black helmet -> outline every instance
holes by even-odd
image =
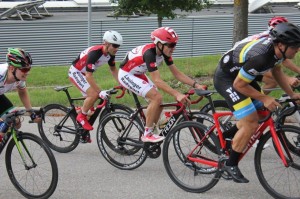
[[[291,23],[279,23],[275,28],[270,31],[270,36],[275,43],[282,42],[280,43],[286,44],[290,46],[293,46],[300,47],[300,30],[299,26],[295,25]]]

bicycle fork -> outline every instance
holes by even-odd
[[[23,140],[22,135],[18,134],[17,136],[17,134],[14,129],[13,131],[12,129],[12,136],[19,153],[24,164],[26,170],[30,170],[31,168],[35,168],[37,165],[34,161],[29,151],[28,150],[26,145]],[[21,143],[26,152],[32,163],[32,165],[30,166],[28,166],[25,156],[21,148],[20,143]]]

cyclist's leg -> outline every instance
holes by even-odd
[[[92,87],[91,87],[86,78],[82,73],[72,66],[71,66],[69,70],[69,78],[72,83],[77,87],[86,98],[81,109],[81,113],[79,113],[76,119],[83,127],[86,130],[93,130],[93,128],[89,123],[87,119],[87,114],[88,110],[92,107],[98,98],[98,92]]]
[[[249,182],[241,173],[238,167],[239,158],[241,154],[255,130],[258,125],[258,116],[256,112],[256,107],[250,98],[243,95],[233,88],[233,83],[234,79],[230,76],[225,76],[219,67],[215,74],[214,81],[214,85],[217,91],[224,97],[228,104],[229,108],[234,110],[234,115],[238,120],[237,127],[238,131],[233,140],[233,144],[229,159],[224,165],[223,170],[230,174],[233,178],[235,182],[245,183]]]
[[[158,120],[162,110],[160,106],[160,105],[162,101],[162,97],[151,80],[145,75],[134,75],[120,69],[118,79],[119,77],[119,82],[126,88],[140,96],[141,96],[149,100],[149,104],[147,109],[146,112],[146,123],[144,136],[142,136],[142,141],[147,142],[158,142],[163,141],[164,137],[153,134],[154,127],[154,123],[157,123]]]

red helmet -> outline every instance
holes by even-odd
[[[172,28],[168,27],[162,27],[155,30],[151,33],[151,38],[156,45],[159,42],[163,44],[168,43],[177,43],[178,39],[178,37],[176,33]]]
[[[279,24],[284,22],[288,22],[287,18],[281,16],[277,16],[272,18],[269,20],[268,26],[269,30],[271,30],[277,26]]]

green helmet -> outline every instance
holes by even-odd
[[[26,52],[22,49],[18,48],[8,48],[8,52],[6,56],[6,60],[8,64],[17,68],[27,67],[31,67],[32,63],[32,59],[30,54]]]

